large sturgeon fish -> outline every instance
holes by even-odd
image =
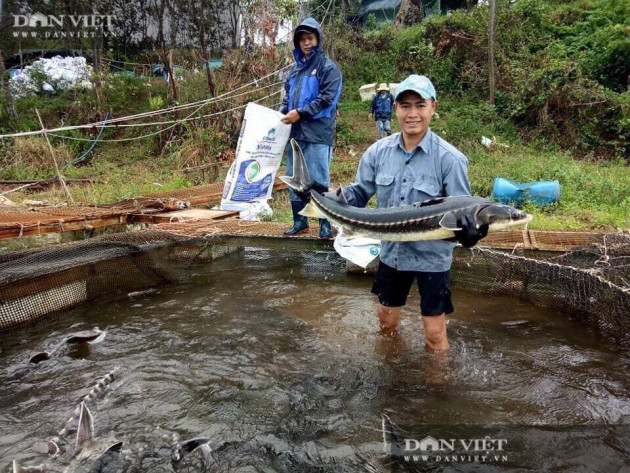
[[[485,198],[474,196],[455,196],[441,197],[404,206],[380,209],[372,209],[353,207],[344,202],[342,198],[333,199],[323,195],[324,187],[310,179],[303,153],[296,141],[292,139],[291,144],[293,151],[294,171],[293,176],[282,176],[280,179],[297,192],[300,197],[308,201],[308,205],[300,212],[303,216],[326,219],[343,228],[347,237],[367,237],[385,241],[412,241],[450,239],[455,237],[455,232],[461,229],[457,223],[465,216],[479,228],[482,224],[489,224],[489,232],[502,230],[512,226],[525,224],[532,220],[532,216],[510,206],[495,203]]]

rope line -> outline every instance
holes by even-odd
[[[125,142],[143,139],[160,134],[173,128],[180,123],[216,116],[234,111],[240,109],[245,108],[247,104],[238,106],[219,112],[204,115],[197,117],[192,116],[207,104],[201,104],[199,107],[186,117],[184,119],[160,122],[153,123],[153,125],[171,124],[171,125],[161,130],[136,137],[115,139],[101,139],[100,142]],[[92,139],[66,136],[50,132],[47,134],[59,138],[80,141],[93,141]],[[271,97],[280,93],[279,91],[253,101],[252,103],[258,102],[267,98]]]
[[[255,86],[261,81],[292,67],[292,63],[275,71],[249,83],[227,92],[218,96],[182,105],[175,106],[151,112],[146,112],[108,120],[79,125],[60,127],[52,129],[44,129],[26,132],[22,132],[10,134],[4,134],[0,135],[0,139],[7,138],[13,138],[43,134],[47,132],[52,135],[59,132],[80,129],[100,127],[104,125],[110,126],[116,123],[154,116],[176,111],[188,109],[199,105],[203,106],[209,103],[215,102],[235,94],[233,93],[253,85]]]

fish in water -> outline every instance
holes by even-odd
[[[246,440],[238,440],[226,442],[215,442],[209,455],[204,456],[205,472],[247,471],[312,471],[341,473],[362,471],[366,473],[374,473],[381,471],[366,457],[375,456],[381,453],[382,447],[380,443],[363,444],[356,448],[346,445],[340,445],[332,448],[323,446],[320,442],[310,441],[303,444],[294,444],[273,434],[260,434]]]
[[[140,439],[144,436],[140,434],[135,438],[136,443],[124,451],[123,471],[154,472],[158,473],[207,471],[209,466],[215,463],[213,456],[214,446],[209,438],[201,437],[180,441],[178,434],[173,434],[173,444],[168,446],[161,445],[157,448],[153,448],[154,443],[153,439],[146,443]],[[201,455],[192,455],[197,451]]]
[[[383,449],[389,460],[388,468],[391,472],[391,467],[395,465],[394,471],[407,471],[412,472],[427,471],[421,466],[408,461],[409,453],[405,451],[404,438],[406,437],[405,432],[393,423],[389,416],[385,414],[381,414],[383,439]]]
[[[455,232],[462,229],[457,224],[465,217],[479,228],[483,224],[489,224],[488,232],[498,231],[512,226],[526,224],[532,220],[532,216],[510,206],[494,203],[487,199],[475,196],[456,196],[440,197],[404,206],[379,209],[370,209],[353,207],[344,202],[339,191],[337,198],[331,198],[322,194],[322,186],[314,182],[310,179],[302,151],[295,140],[291,140],[294,159],[294,173],[292,177],[282,176],[281,180],[294,190],[304,200],[308,200],[308,205],[300,212],[303,216],[326,219],[343,228],[347,238],[366,237],[386,241],[412,241],[450,239],[455,237]]]
[[[124,462],[121,454],[123,443],[110,437],[95,438],[94,418],[88,406],[119,376],[120,368],[116,367],[94,385],[87,395],[83,397],[72,415],[65,424],[63,428],[48,444],[49,461],[36,466],[21,466],[18,461],[13,460],[13,473],[116,473],[123,468]],[[173,446],[168,448],[168,456],[175,470],[185,457],[197,451],[202,452],[204,464],[212,463],[210,443],[210,438],[194,438],[183,442],[176,441]],[[76,438],[73,446],[66,439],[76,430]],[[79,339],[81,334],[75,334]]]
[[[59,434],[50,441],[48,449],[52,460],[36,466],[22,466],[14,459],[13,466],[13,473],[51,473],[62,472],[66,473],[77,472],[102,473],[112,473],[118,471],[120,462],[119,454],[123,443],[110,438],[97,439],[94,434],[94,420],[87,404],[95,399],[106,387],[112,383],[118,374],[120,368],[115,368],[104,377],[99,380],[82,400],[73,414]],[[74,447],[65,443],[65,439],[73,429],[74,424],[78,417],[78,422],[76,426],[76,438]]]
[[[96,439],[94,435],[94,422],[93,417],[85,402],[81,402],[79,409],[80,413],[74,450],[66,452],[66,455],[62,455],[59,447],[56,442],[51,441],[49,451],[54,459],[66,457],[67,465],[63,466],[65,462],[58,460],[53,463],[49,462],[36,466],[23,467],[14,459],[13,466],[13,473],[46,473],[61,472],[68,473],[75,472],[106,473],[118,471],[120,464],[119,456],[123,443],[107,439]]]
[[[78,332],[66,337],[49,352],[41,352],[34,355],[29,359],[29,363],[37,364],[43,361],[48,360],[65,345],[68,345],[91,342],[100,337],[104,337],[105,332],[96,328],[95,330]]]
[[[210,438],[194,438],[183,442],[176,442],[172,448],[171,458],[174,463],[180,462],[185,456],[198,450],[201,451],[204,458],[207,463],[211,462],[212,449],[210,446]]]

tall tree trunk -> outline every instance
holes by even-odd
[[[103,114],[106,107],[104,97],[102,91],[102,55],[103,51],[101,42],[102,38],[97,36],[92,41],[94,57],[93,58],[94,80],[94,90],[96,95],[98,106],[98,112],[102,120]]]
[[[424,14],[424,8],[421,0],[402,0],[399,10],[393,22],[394,27],[409,26],[419,23],[423,20]]]
[[[206,79],[210,95],[214,97],[216,90],[211,71],[210,66],[210,52],[207,45],[206,40],[205,33],[205,29],[202,21],[198,21],[199,42],[202,52],[202,56],[205,62],[206,68]]]
[[[495,103],[495,83],[494,38],[495,15],[496,5],[496,0],[490,0],[490,7],[488,32],[488,57],[489,79],[489,102],[494,105]]]
[[[12,97],[9,90],[8,84],[5,80],[5,76],[6,72],[5,69],[3,56],[2,49],[0,49],[0,87],[5,98],[5,102],[8,115],[11,118],[16,118],[17,114],[14,108],[13,104]]]
[[[169,76],[169,83],[172,89],[173,99],[176,103],[178,100],[178,91],[174,75],[173,51],[172,49],[167,52],[167,65]]]
[[[175,48],[177,44],[178,22],[178,13],[176,7],[172,1],[167,1],[167,6],[169,14],[170,39],[170,44],[171,48]]]

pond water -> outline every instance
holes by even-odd
[[[349,275],[335,268],[329,252],[301,254],[247,249],[198,268],[193,283],[164,287],[150,294],[85,305],[31,327],[2,334],[0,365],[0,471],[9,471],[13,458],[28,466],[45,462],[48,440],[57,434],[96,381],[118,365],[121,374],[91,406],[97,435],[124,441],[120,471],[174,471],[180,467],[170,461],[170,447],[177,438],[209,437],[214,451],[211,464],[194,457],[187,462],[192,471],[230,471],[630,471],[630,442],[626,426],[630,421],[630,354],[594,331],[560,314],[510,299],[453,290],[456,312],[449,317],[450,354],[445,358],[425,353],[417,292],[411,295],[396,337],[379,334],[370,275]],[[399,441],[416,447],[428,436],[441,442],[439,451],[414,449],[428,458],[395,458],[383,452],[382,413],[391,418]],[[51,359],[29,369],[27,360],[35,353],[51,348],[68,334],[99,326],[107,335],[95,344],[70,346]],[[468,443],[470,439],[491,439],[493,447]]]

